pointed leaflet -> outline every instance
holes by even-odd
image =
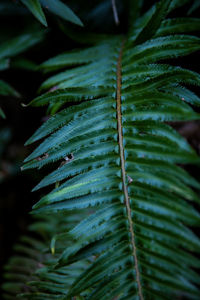
[[[11,85],[6,82],[2,80],[0,80],[0,95],[6,96],[10,96],[19,97],[20,95]]]
[[[23,52],[32,46],[40,42],[44,37],[44,31],[39,31],[41,32],[33,32],[22,34],[16,37],[10,39],[6,41],[0,45],[0,59],[12,57],[19,54]]]
[[[40,0],[42,6],[52,12],[52,13],[57,15],[65,20],[73,23],[80,26],[84,26],[82,22],[68,6],[59,0]]]
[[[172,0],[162,0],[156,4],[156,8],[150,19],[137,37],[134,43],[136,45],[142,43],[151,38],[152,38],[160,26],[161,23],[165,16],[167,15],[169,6],[171,1]]]
[[[39,1],[40,0],[21,0],[21,1],[32,13],[44,26],[47,26],[47,24],[45,16],[41,7],[41,5]]]

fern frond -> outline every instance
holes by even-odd
[[[37,217],[29,228],[29,236],[21,236],[19,243],[14,246],[14,254],[5,267],[4,278],[7,281],[2,285],[3,293],[3,299],[16,299],[16,294],[22,299],[64,299],[68,290],[73,282],[83,271],[89,264],[89,261],[85,260],[81,262],[76,263],[69,267],[62,268],[57,272],[54,271],[52,267],[56,263],[58,256],[51,253],[49,246],[51,238],[55,235],[58,227],[64,230],[72,228],[80,219],[80,213],[76,211],[66,215],[60,214],[60,217],[52,220],[52,216],[37,216]],[[70,244],[68,240],[65,246]],[[58,241],[58,246],[60,245]]]
[[[162,0],[143,16],[136,19],[127,37],[119,36],[103,41],[92,47],[82,50],[80,49],[59,55],[43,63],[40,68],[46,72],[61,70],[61,72],[47,79],[40,90],[57,89],[41,95],[30,103],[35,106],[49,105],[54,113],[66,104],[68,106],[53,116],[28,140],[27,145],[44,138],[41,143],[25,161],[24,169],[33,168],[40,168],[49,163],[54,163],[55,169],[36,186],[35,190],[49,185],[56,184],[55,188],[34,206],[34,213],[62,213],[77,209],[81,211],[92,206],[93,212],[73,228],[60,233],[64,241],[72,240],[70,245],[62,247],[62,253],[55,265],[55,272],[86,259],[90,259],[91,263],[75,280],[68,291],[66,300],[76,296],[92,300],[107,299],[168,299],[182,296],[188,299],[199,299],[199,288],[200,277],[194,269],[200,266],[194,254],[200,252],[200,240],[192,231],[190,226],[200,226],[200,215],[193,206],[200,203],[196,190],[200,188],[200,184],[185,171],[180,165],[191,163],[199,164],[200,159],[191,147],[167,122],[195,120],[199,120],[199,114],[192,109],[191,104],[200,105],[200,99],[191,91],[189,85],[200,85],[200,76],[196,72],[166,64],[168,60],[190,54],[200,49],[200,38],[183,33],[196,30],[199,25],[196,19],[192,19],[190,26],[185,26],[184,19],[170,20],[163,20],[171,10],[181,5],[181,1],[166,1]],[[62,290],[49,286],[45,287],[55,293],[62,294]],[[41,283],[34,284],[43,288]],[[52,277],[46,273],[47,279]],[[53,243],[60,236],[56,236]]]

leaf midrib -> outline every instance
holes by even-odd
[[[124,45],[124,41],[122,43],[119,54],[117,65],[117,84],[116,91],[117,113],[117,120],[118,134],[118,138],[120,157],[121,166],[122,180],[123,189],[124,197],[124,203],[126,207],[127,214],[129,226],[129,230],[131,235],[131,240],[130,240],[132,248],[132,254],[134,258],[136,274],[136,280],[138,287],[138,292],[140,300],[144,300],[141,284],[139,267],[138,264],[137,252],[135,242],[135,235],[133,229],[133,223],[131,215],[131,209],[129,199],[128,191],[126,183],[125,159],[124,157],[123,136],[122,123],[121,102],[121,95],[122,73],[122,58]]]

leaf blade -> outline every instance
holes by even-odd
[[[59,0],[50,0],[52,1],[44,0],[40,0],[41,3],[43,7],[51,11],[52,13],[57,15],[65,20],[73,23],[80,26],[83,26],[83,24],[81,20],[79,18],[67,5],[63,3]]]

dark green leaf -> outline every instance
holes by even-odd
[[[21,0],[21,1],[32,13],[44,26],[48,26],[47,25],[46,19],[40,4],[39,0]]]

